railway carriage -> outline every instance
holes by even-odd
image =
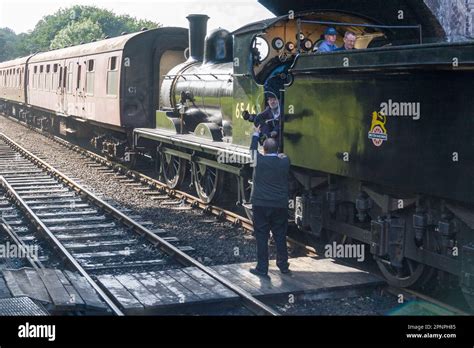
[[[26,65],[30,57],[24,57],[9,61],[0,63],[0,99],[13,102],[13,103],[24,104],[26,96],[25,91],[25,80],[26,82],[25,71]],[[7,105],[3,104],[4,109],[13,107],[15,105],[11,104]]]
[[[184,51],[187,46],[187,29],[173,27],[148,30],[99,41],[37,54],[2,64],[2,75],[4,83],[0,86],[1,96],[5,104],[12,102],[20,102],[25,107],[10,111],[12,115],[62,135],[90,140],[95,146],[117,157],[122,157],[133,127],[154,127],[154,112],[159,106],[159,92],[162,76],[174,66],[185,60]]]

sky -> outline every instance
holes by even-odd
[[[8,27],[19,33],[34,29],[35,25],[43,16],[54,13],[60,8],[66,8],[76,4],[83,5],[93,5],[111,10],[117,14],[126,14],[139,19],[146,19],[161,23],[165,26],[176,26],[187,27],[188,23],[186,19],[187,15],[193,13],[207,14],[210,18],[208,25],[209,30],[219,27],[232,31],[246,24],[263,19],[275,16],[255,0],[123,0],[39,0],[35,1],[29,0],[0,0],[0,28]]]

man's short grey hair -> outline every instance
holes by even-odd
[[[269,138],[267,139],[266,139],[263,145],[264,151],[265,153],[270,154],[277,153],[278,151],[278,145],[275,139]]]
[[[345,36],[343,37],[347,38],[349,36],[353,36],[357,38],[357,36],[354,32],[350,31],[346,31]]]

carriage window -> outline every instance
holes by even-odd
[[[44,69],[43,65],[41,65],[39,71],[40,69],[39,82],[39,89],[43,89],[45,88],[44,77]]]
[[[34,66],[33,71],[34,72],[33,77],[33,88],[36,89],[37,87],[37,74],[38,66]]]
[[[114,57],[110,57],[109,60],[107,75],[107,95],[111,95],[116,96],[118,91],[118,73],[117,58],[116,56]]]
[[[86,78],[85,85],[86,83],[86,94],[89,95],[93,95],[94,93],[94,59],[93,61],[92,59],[87,61]]]
[[[44,77],[44,84],[45,90],[50,90],[51,86],[50,72],[50,64],[46,65],[46,73]]]
[[[61,84],[63,76],[63,69],[61,66],[59,69],[59,77],[58,84],[58,88],[61,88]]]
[[[63,77],[62,84],[63,88],[66,88],[66,84],[67,70],[67,66],[65,66],[63,72]]]
[[[117,57],[111,57],[109,60],[109,70],[113,70],[112,71],[116,70],[117,66],[116,67],[117,61]]]
[[[76,90],[79,90],[80,88],[81,80],[82,66],[80,65],[78,65],[77,79]]]

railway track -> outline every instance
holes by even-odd
[[[167,197],[171,200],[167,202],[170,206],[180,206],[182,209],[191,208],[201,209],[204,213],[213,215],[219,220],[227,221],[243,229],[248,232],[253,232],[253,225],[252,221],[245,217],[227,209],[217,206],[203,203],[199,198],[187,192],[175,189],[171,189],[164,183],[158,180],[136,170],[131,169],[125,165],[74,144],[66,140],[34,126],[26,123],[15,118],[4,115],[4,117],[50,139],[56,143],[73,152],[90,160],[89,166],[101,169],[115,175],[122,183],[142,192],[151,199],[159,199],[161,200]],[[315,249],[300,241],[295,237],[288,236],[287,240],[290,245],[298,249],[303,254],[307,256],[312,256],[316,255]]]
[[[144,193],[152,198],[166,195],[177,203],[187,204],[193,208],[201,209],[206,213],[214,215],[218,219],[227,221],[250,232],[254,231],[252,221],[247,218],[227,209],[218,206],[206,204],[196,197],[191,194],[181,190],[171,189],[164,183],[158,180],[136,170],[131,169],[125,165],[91,151],[83,148],[66,140],[51,134],[36,127],[12,117],[4,116],[11,120],[24,126],[46,137],[70,150],[71,150],[91,160],[90,166],[96,165],[116,174],[121,181],[136,188],[139,184]]]
[[[191,248],[172,245],[176,241],[171,237],[162,236],[167,232],[153,226],[146,226],[110,204],[16,143],[5,135],[0,133],[0,182],[5,198],[0,201],[5,211],[15,211],[10,216],[10,222],[6,221],[17,236],[16,240],[23,242],[36,243],[36,230],[53,246],[70,267],[84,276],[117,316],[123,314],[114,302],[93,278],[102,272],[127,273],[133,270],[145,270],[150,267],[165,266],[170,267],[193,266],[238,295],[242,303],[254,313],[276,315],[276,312],[239,287],[185,253]],[[25,221],[35,228],[25,227]],[[21,210],[21,216],[15,209]]]

